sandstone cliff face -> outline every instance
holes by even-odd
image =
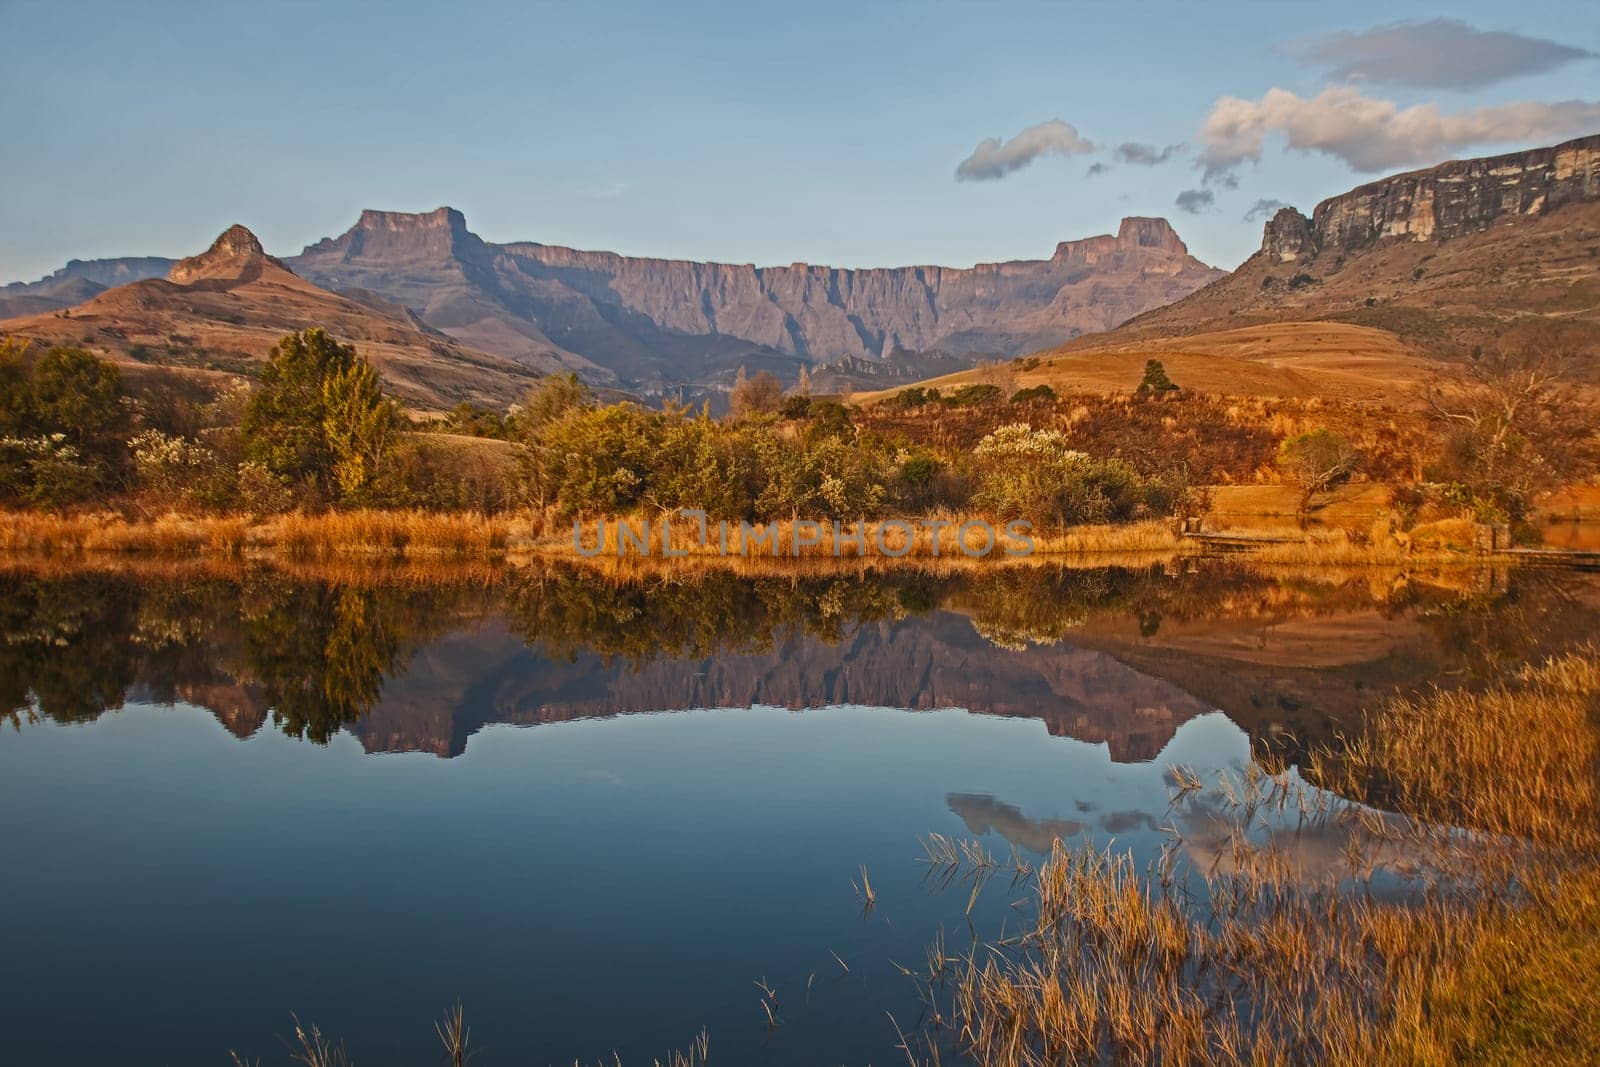
[[[1458,161],[1373,182],[1318,204],[1309,223],[1293,209],[1282,210],[1266,226],[1262,251],[1285,261],[1326,250],[1356,251],[1388,238],[1444,241],[1484,231],[1511,219],[1539,215],[1565,204],[1600,199],[1600,134],[1549,147],[1493,157]]]
[[[637,381],[702,381],[745,363],[796,373],[799,365],[849,357],[879,359],[895,349],[1009,356],[1113,326],[1134,314],[1174,300],[1222,274],[1194,259],[1165,219],[1125,218],[1117,234],[1061,243],[1049,260],[981,264],[969,269],[928,266],[856,270],[797,263],[776,267],[644,258],[533,243],[489,244],[469,232],[459,211],[442,208],[425,214],[367,211],[346,234],[314,244],[289,262],[297,272],[329,288],[364,287],[411,306],[426,322],[486,350],[521,359],[531,352],[558,353],[571,365]]]

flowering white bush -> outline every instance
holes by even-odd
[[[1042,525],[1125,521],[1149,513],[1153,484],[1142,478],[1130,465],[1119,459],[1097,459],[1069,447],[1067,435],[1057,430],[1036,430],[1024,422],[1001,426],[981,440],[972,452],[983,476],[973,501],[1007,519],[1020,518]]]
[[[0,437],[0,492],[7,496],[17,495],[34,504],[54,506],[80,498],[93,489],[96,474],[85,461],[77,447],[69,443],[65,434],[57,432],[39,435]]]
[[[141,490],[159,506],[169,507],[191,501],[218,472],[219,464],[216,456],[209,448],[185,438],[150,429],[142,432],[129,441]]]

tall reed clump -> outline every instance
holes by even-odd
[[[1593,648],[1556,658],[1483,692],[1435,692],[1417,701],[1397,701],[1371,719],[1361,737],[1320,756],[1308,772],[1352,799],[1331,800],[1280,769],[1257,769],[1221,787],[1236,820],[1221,858],[1182,878],[1173,871],[1182,841],[1149,872],[1125,855],[1060,844],[1038,871],[1030,921],[1022,933],[931,969],[925,988],[931,1018],[948,1023],[923,1035],[936,1062],[943,1047],[992,1067],[1037,1067],[1071,1063],[1446,1064],[1461,1062],[1592,1062],[1600,1047],[1600,1003],[1592,979],[1600,970],[1600,667]],[[1346,873],[1335,879],[1313,879],[1274,836],[1250,833],[1263,810],[1296,811],[1301,832],[1338,830],[1345,843]],[[1386,895],[1370,892],[1373,851],[1387,847],[1389,855],[1422,859],[1423,883]],[[1173,804],[1195,803],[1204,786],[1181,780]],[[1398,814],[1386,816],[1355,800],[1377,801]]]
[[[476,513],[432,513],[416,511],[385,511],[364,509],[311,515],[297,514],[284,515],[265,526],[260,535],[260,543],[276,545],[293,556],[353,555],[403,555],[460,556],[502,553],[509,542],[509,524],[504,518]]]

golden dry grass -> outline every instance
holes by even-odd
[[[818,525],[815,542],[793,551],[799,524],[791,520],[754,525],[757,532],[742,552],[738,524],[729,525],[725,554],[715,522],[701,545],[697,521],[669,520],[672,557],[662,553],[661,517],[642,514],[605,519],[605,541],[595,553],[596,519],[580,523],[581,553],[574,548],[572,522],[549,514],[357,510],[316,514],[293,513],[254,520],[242,516],[126,518],[115,513],[66,514],[0,511],[0,553],[15,555],[130,555],[283,557],[293,559],[349,557],[432,559],[550,558],[600,565],[635,562],[679,568],[707,563],[768,571],[811,562],[840,566],[907,561],[994,565],[1037,559],[1057,561],[1092,560],[1101,565],[1147,563],[1205,551],[1205,543],[1180,534],[1170,519],[1030,532],[1032,551],[1005,535],[1004,524],[989,520],[999,536],[985,555],[985,535],[976,527],[967,529],[968,553],[958,545],[958,530],[983,516],[948,513],[906,518],[912,528],[909,540],[899,527],[889,527],[880,546],[875,522],[866,523],[864,552],[854,536],[857,523],[842,526],[839,555],[834,554],[832,526]],[[1482,565],[1492,558],[1478,550],[1476,528],[1468,520],[1446,520],[1403,532],[1391,513],[1379,510],[1369,527],[1317,525],[1304,530],[1279,522],[1213,525],[1230,516],[1212,515],[1207,532],[1242,539],[1234,548],[1261,562],[1313,566]],[[1364,515],[1372,509],[1365,493],[1350,503]],[[616,549],[622,523],[631,533],[621,554]],[[943,523],[936,552],[930,520]],[[650,528],[648,553],[640,549],[646,523]],[[771,528],[776,539],[761,540]]]
[[[900,527],[887,527],[880,542],[877,522],[841,524],[837,554],[832,526],[804,531],[808,538],[814,534],[816,542],[794,550],[801,524],[789,519],[755,525],[759,532],[742,541],[738,523],[728,525],[725,533],[716,522],[708,524],[703,544],[698,521],[667,520],[671,550],[695,557],[834,559],[961,558],[998,560],[1037,556],[1062,556],[1104,554],[1173,554],[1183,549],[1183,543],[1168,520],[1121,525],[1080,526],[1057,532],[1028,531],[1032,551],[1020,540],[1007,537],[1003,523],[975,514],[938,513],[904,519],[912,526],[909,538]],[[583,550],[574,547],[573,523],[551,523],[552,530],[533,546],[542,553],[587,558],[650,556],[663,558],[660,517],[637,514],[605,520],[604,541],[595,540],[599,519],[580,522],[578,538]],[[968,522],[989,524],[998,536],[992,543],[977,526],[961,531]],[[639,545],[649,523],[649,551],[642,554]],[[772,542],[761,540],[772,527],[777,535]],[[929,521],[945,524],[936,535]]]
[[[1131,393],[1139,385],[1147,359],[1161,359],[1170,377],[1182,387],[1199,393],[1366,402],[1420,399],[1417,389],[1443,368],[1419,356],[1393,334],[1381,329],[1334,322],[1285,322],[1173,337],[1094,343],[1092,338],[1036,354],[1037,363],[1015,370],[1013,388],[1048,385],[1058,392]],[[989,370],[977,368],[914,383],[946,391],[986,380]],[[871,403],[897,392],[899,388],[856,396],[856,402]]]
[[[1308,791],[1280,767],[1256,767],[1218,783],[1237,819],[1225,857],[1200,873],[1201,891],[1183,891],[1171,850],[1155,869],[1142,873],[1127,855],[1060,844],[1037,873],[1031,919],[1022,933],[953,960],[940,953],[923,982],[931,1016],[949,1027],[925,1036],[931,1052],[948,1043],[978,1063],[1002,1067],[1104,1062],[1243,1064],[1447,1064],[1463,1062],[1592,1062],[1600,1045],[1600,1004],[1591,979],[1600,963],[1600,670],[1592,647],[1553,659],[1481,694],[1435,692],[1421,700],[1396,702],[1375,716],[1359,741],[1322,755],[1311,773],[1349,798],[1385,803],[1400,816]],[[1345,825],[1349,840],[1346,884],[1308,883],[1277,843],[1258,844],[1247,832],[1263,811],[1296,812],[1302,826]],[[1385,900],[1359,891],[1373,860],[1362,852],[1386,845],[1445,873],[1411,899]],[[1191,803],[1207,786],[1196,775],[1174,773],[1174,804]]]
[[[146,520],[130,520],[113,513],[59,515],[31,512],[0,512],[0,553],[41,555],[107,554],[224,555],[277,551],[290,556],[383,555],[420,556],[491,556],[503,554],[519,531],[516,520],[473,513],[361,510],[314,515],[288,514],[253,522],[240,516],[190,518],[174,514]],[[532,539],[523,528],[522,541]]]

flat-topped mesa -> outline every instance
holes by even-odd
[[[168,273],[167,279],[175,284],[186,285],[205,279],[227,279],[240,277],[247,269],[271,263],[282,268],[280,263],[267,255],[257,237],[243,225],[235,224],[223,232],[204,253],[177,261]]]
[[[1177,255],[1186,255],[1189,250],[1165,217],[1124,217],[1121,221],[1117,236],[1118,243],[1125,247],[1155,248]]]
[[[463,213],[453,208],[443,206],[428,212],[418,213],[364,209],[356,224],[342,235],[325,239],[305,248],[303,255],[321,258],[339,258],[347,262],[363,260],[410,262],[451,258],[476,249],[481,242],[469,231]]]
[[[1599,133],[1557,145],[1491,157],[1454,161],[1370,183],[1318,203],[1307,226],[1309,244],[1301,238],[1300,225],[1282,211],[1267,224],[1261,251],[1284,261],[1326,250],[1353,251],[1389,238],[1417,241],[1448,240],[1485,230],[1518,217],[1538,216],[1568,203],[1600,200],[1600,137]]]
[[[1057,262],[1078,262],[1086,264],[1095,264],[1114,254],[1139,249],[1148,249],[1167,253],[1175,257],[1187,256],[1188,250],[1167,219],[1159,217],[1126,217],[1121,220],[1116,236],[1102,235],[1059,243],[1051,260]]]

